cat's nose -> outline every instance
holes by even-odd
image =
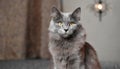
[[[68,30],[68,29],[64,29],[66,33]]]

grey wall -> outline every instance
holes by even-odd
[[[93,45],[97,52],[100,60],[105,61],[115,61],[119,62],[120,60],[120,26],[119,28],[120,24],[120,7],[119,9],[120,5],[120,0],[107,0],[107,2],[110,6],[112,8],[110,12],[109,10],[108,13],[103,18],[102,22],[99,22],[98,17],[95,16],[93,12],[89,10],[89,5],[94,3],[94,0],[63,0],[63,8],[65,12],[69,11],[73,11],[76,8],[80,6],[82,8],[81,17],[81,22],[85,28],[87,32],[87,41],[88,41]]]

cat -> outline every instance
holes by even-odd
[[[99,61],[97,57],[96,51],[94,49],[86,40],[86,34],[85,30],[81,24],[80,22],[80,18],[81,8],[79,7],[72,12],[68,13],[65,13],[60,11],[55,7],[53,7],[52,10],[51,17],[52,15],[50,23],[48,30],[49,30],[49,49],[51,56],[52,54],[53,64],[53,69],[101,69],[101,67]]]

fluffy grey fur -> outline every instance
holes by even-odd
[[[84,68],[84,65],[81,64],[82,60],[80,58],[80,52],[79,52],[81,48],[85,42],[85,31],[79,21],[80,21],[80,14],[81,10],[82,9],[78,8],[74,11],[71,13],[65,13],[61,12],[57,9],[54,6],[52,9],[52,18],[50,22],[49,31],[49,49],[51,54],[53,58],[54,65],[54,69],[80,69]],[[57,23],[62,22],[62,26],[57,25],[59,24]],[[71,22],[75,23],[72,25],[70,25]]]

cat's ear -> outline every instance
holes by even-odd
[[[79,6],[77,9],[76,8],[74,12],[73,10],[72,17],[75,18],[76,20],[80,20],[81,8]]]
[[[54,18],[60,17],[61,15],[60,11],[55,7],[52,7],[51,16]]]

